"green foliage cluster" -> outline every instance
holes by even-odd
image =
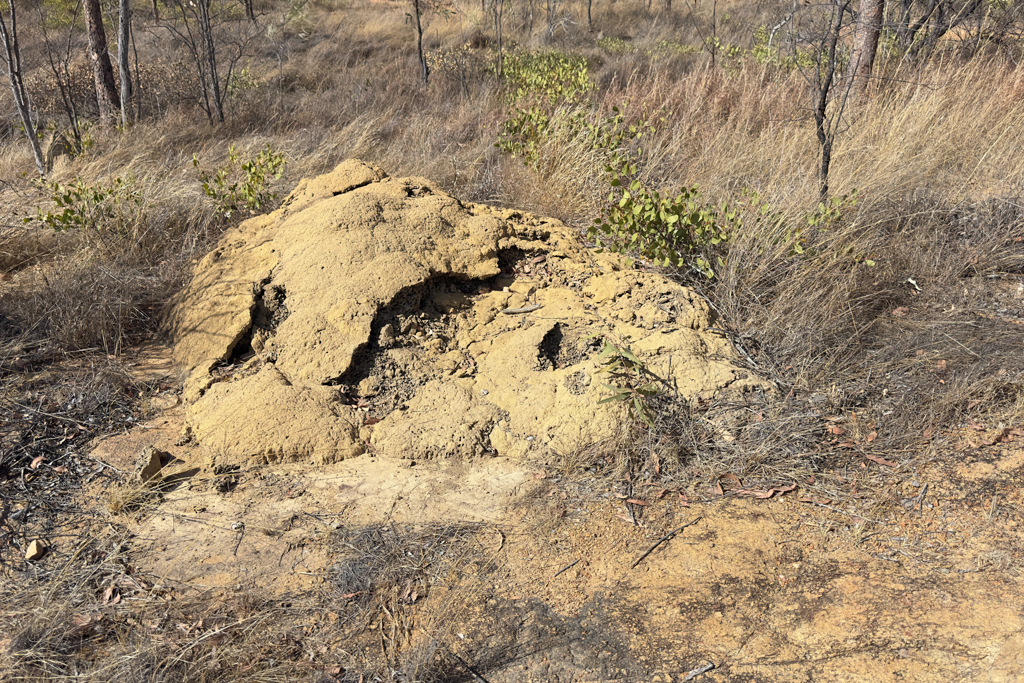
[[[250,92],[258,90],[260,85],[249,67],[244,67],[232,73],[227,85],[228,91],[231,97],[238,97]]]
[[[612,114],[592,129],[595,148],[604,150],[608,156],[602,175],[610,190],[601,215],[590,229],[591,237],[603,236],[610,251],[627,255],[634,253],[664,266],[681,267],[690,265],[709,278],[715,276],[711,256],[708,252],[727,242],[740,223],[737,211],[725,204],[716,207],[707,202],[696,187],[685,187],[674,193],[663,193],[649,187],[643,179],[642,166],[644,151],[639,142],[646,135],[653,135],[657,128],[643,115],[636,123],[627,124],[622,110],[615,106]]]
[[[68,184],[40,179],[37,183],[47,192],[55,208],[45,211],[38,209],[36,215],[26,217],[24,222],[37,221],[56,231],[78,231],[90,242],[108,251],[114,250],[119,242],[134,239],[145,232],[147,220],[144,204],[143,182],[130,173],[123,177],[115,177],[107,184],[102,183],[88,184],[78,178]]]
[[[496,147],[535,170],[543,171],[545,146],[552,140],[583,140],[588,149],[599,152],[604,161],[599,176],[608,193],[600,215],[588,231],[592,238],[601,238],[605,249],[628,256],[634,255],[666,267],[689,268],[710,279],[723,264],[728,244],[745,228],[766,236],[775,244],[786,244],[788,256],[810,258],[821,255],[813,245],[821,234],[832,230],[842,219],[845,211],[856,205],[856,193],[835,198],[796,218],[776,211],[752,190],[742,190],[732,202],[713,203],[695,185],[668,191],[651,186],[645,172],[647,154],[640,140],[653,136],[658,131],[646,114],[629,123],[621,107],[613,107],[609,115],[598,117],[593,110],[576,107],[561,108],[551,112],[537,105],[516,111],[504,124]],[[833,255],[852,256],[856,262],[875,265],[867,256],[848,253]]]
[[[603,347],[597,358],[604,363],[600,371],[612,377],[614,384],[601,383],[604,388],[612,392],[612,396],[599,400],[598,405],[613,402],[625,402],[631,418],[640,420],[649,427],[654,427],[654,418],[647,400],[660,394],[659,378],[652,373],[629,348],[627,344],[617,344],[604,337]]]
[[[572,104],[582,102],[594,86],[590,79],[586,58],[557,51],[535,52],[515,51],[504,55],[502,71],[503,84],[508,102],[539,101],[551,106],[565,103]],[[496,61],[492,69],[497,69]]]
[[[617,55],[631,54],[637,52],[637,47],[632,43],[624,39],[613,37],[600,38],[596,43],[597,47],[608,54]]]
[[[702,46],[696,45],[690,45],[671,40],[661,40],[652,48],[648,49],[646,53],[649,58],[656,59],[663,56],[672,55],[681,55],[698,54],[703,51]]]
[[[769,45],[770,31],[764,26],[760,26],[754,31],[753,44],[750,50],[744,53],[744,58],[748,55],[753,57],[754,61],[759,65],[769,65],[787,71],[811,68],[815,66],[816,58],[814,51],[811,47],[796,47],[793,53],[784,55],[780,47],[780,42]]]
[[[593,88],[585,59],[558,52],[513,52],[505,57],[503,76],[507,96],[510,102],[517,103],[501,126],[496,147],[514,158],[521,157],[525,164],[537,170],[541,161],[540,146],[553,133],[553,128],[568,126],[571,132],[583,126],[582,114],[577,111],[566,113],[564,105],[579,105]]]
[[[240,214],[255,215],[278,199],[278,195],[270,189],[270,183],[282,176],[286,162],[283,153],[274,151],[268,143],[257,156],[243,162],[234,146],[229,147],[227,163],[212,173],[200,170],[199,175],[205,194],[216,202],[216,213],[227,221]],[[193,155],[193,166],[199,167],[198,155]]]

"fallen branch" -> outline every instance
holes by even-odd
[[[701,516],[671,531],[658,540],[633,563],[630,568],[634,568],[654,551],[658,547],[663,543],[671,539],[678,532],[696,523],[702,519],[702,516]]]

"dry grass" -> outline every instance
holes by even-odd
[[[716,486],[735,489],[726,472],[755,489],[798,482],[806,495],[854,505],[866,517],[883,518],[899,503],[893,482],[911,472],[921,449],[942,453],[948,431],[968,420],[1017,425],[1024,417],[1024,362],[1020,353],[1024,305],[1014,292],[1024,273],[1024,73],[1004,47],[966,58],[961,42],[928,63],[882,61],[869,103],[849,108],[840,126],[830,180],[835,195],[858,191],[858,204],[826,232],[807,235],[814,254],[792,257],[784,230],[818,202],[817,153],[806,74],[753,62],[710,65],[701,34],[749,47],[754,27],[777,23],[790,4],[750,3],[729,7],[729,17],[628,3],[596,4],[594,34],[587,30],[583,3],[569,2],[549,21],[538,7],[532,23],[520,4],[506,11],[506,41],[520,49],[562,50],[586,56],[595,90],[577,111],[595,120],[619,104],[634,119],[644,111],[666,119],[645,143],[643,179],[658,189],[698,184],[710,203],[735,202],[741,189],[754,189],[788,220],[782,224],[750,218],[720,253],[725,263],[712,281],[674,272],[705,295],[751,369],[774,381],[779,391],[735,403],[682,404],[667,395],[654,400],[655,429],[623,422],[618,446],[579,444],[558,463],[564,474],[657,482],[699,500]],[[0,150],[0,193],[7,211],[0,240],[0,371],[5,439],[0,478],[46,481],[49,470],[33,475],[28,465],[69,424],[89,425],[85,411],[128,414],[139,391],[112,369],[119,351],[153,334],[161,307],[224,229],[195,176],[193,153],[210,169],[224,161],[230,144],[248,153],[269,144],[289,159],[279,192],[354,155],[379,165],[392,175],[425,175],[458,196],[553,215],[584,229],[607,197],[601,155],[568,130],[544,142],[539,172],[501,155],[493,145],[509,107],[485,65],[493,45],[491,22],[471,4],[447,20],[431,15],[425,43],[432,52],[470,44],[477,60],[466,69],[437,70],[428,89],[419,82],[413,37],[402,5],[313,3],[286,21],[283,4],[265,4],[274,26],[246,63],[257,84],[230,102],[227,124],[210,126],[185,93],[152,90],[141,122],[126,132],[93,128],[94,147],[54,169],[51,180],[103,183],[132,172],[143,191],[140,217],[124,237],[110,242],[89,234],[29,232],[20,217],[50,206],[44,192],[25,178],[34,168],[26,146],[16,141]],[[130,566],[122,535],[96,536],[32,574],[21,564],[2,589],[9,638],[0,649],[3,680],[357,680],[406,674],[409,680],[471,680],[450,647],[452,615],[482,595],[475,578],[495,570],[478,527],[418,528],[377,527],[338,532],[339,565],[326,595],[211,594],[185,588],[173,599]],[[163,32],[139,31],[140,58],[166,77],[176,69]],[[2,500],[55,515],[65,510],[30,487]],[[310,609],[336,613],[337,625],[311,636],[299,626]],[[323,655],[355,637],[373,640],[373,657]],[[59,365],[79,359],[97,351],[96,372],[62,373]],[[26,62],[38,64],[39,40],[27,21]],[[137,501],[130,486],[111,504],[126,512]],[[891,460],[897,467],[861,467],[867,455]],[[848,254],[874,259],[871,268]]]
[[[340,557],[323,589],[292,595],[269,595],[254,587],[220,591],[167,583],[137,568],[128,554],[129,538],[109,525],[107,532],[84,537],[47,570],[7,581],[4,586],[6,637],[0,641],[0,675],[6,681],[38,681],[76,678],[93,681],[297,681],[403,680],[429,682],[469,679],[465,660],[459,659],[453,627],[455,611],[481,602],[481,582],[496,571],[499,531],[480,525],[444,525],[411,528],[382,526],[338,530],[334,542]]]

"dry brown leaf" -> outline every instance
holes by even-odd
[[[36,457],[31,461],[30,466],[31,469],[36,469],[45,459],[45,457],[40,455]]]
[[[836,426],[831,426],[826,430],[830,433],[836,435],[843,435],[847,431],[840,427]]]
[[[865,439],[867,443],[870,443],[874,441],[877,437],[877,431],[873,431],[867,435],[866,439]]]
[[[626,500],[627,503],[631,503],[637,505],[644,506],[648,506],[651,504],[648,502],[631,498]]]
[[[892,316],[898,318],[902,318],[906,316],[909,312],[909,307],[901,306],[903,307],[898,307],[894,309],[891,313]]]
[[[769,499],[777,493],[783,493],[794,490],[797,484],[793,484],[787,487],[776,487],[763,491],[743,488],[732,491],[737,495],[746,495],[751,496],[757,499]]]
[[[890,467],[896,468],[898,465],[881,457],[869,454],[863,454],[866,458],[878,464]]]

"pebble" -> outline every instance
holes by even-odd
[[[25,553],[25,559],[28,561],[35,561],[40,559],[47,553],[47,548],[38,540],[33,540],[28,546]]]

